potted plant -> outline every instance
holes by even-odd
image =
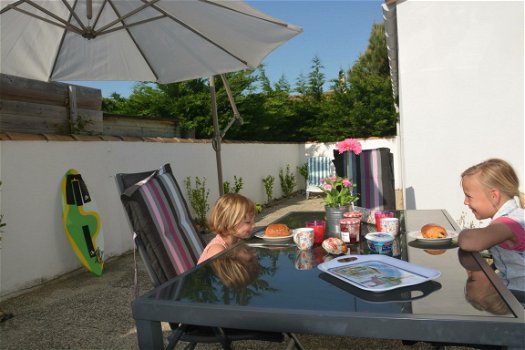
[[[354,193],[353,189],[357,186],[349,178],[337,176],[332,176],[327,178],[321,179],[321,186],[318,187],[326,194],[325,200],[326,220],[326,230],[329,236],[339,236],[340,232],[340,221],[343,217],[343,213],[350,210],[350,207],[360,198]],[[341,154],[350,151],[354,152],[356,155],[362,153],[362,147],[359,141],[349,138],[336,143],[336,149]]]
[[[320,188],[326,195],[324,202],[326,207],[334,208],[347,207],[351,204],[355,203],[359,198],[359,197],[353,194],[353,189],[356,185],[352,183],[350,179],[337,176],[332,176],[327,178],[321,179],[322,184]]]

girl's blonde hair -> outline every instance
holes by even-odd
[[[507,195],[511,198],[517,196],[521,207],[525,209],[525,194],[519,191],[519,180],[512,166],[507,162],[501,159],[492,158],[480,163],[465,170],[461,175],[462,180],[466,176],[474,175],[479,173],[482,185],[489,189],[492,188],[496,188]]]
[[[215,204],[210,213],[208,220],[208,225],[211,230],[217,234],[226,235],[234,233],[237,226],[245,220],[254,218],[256,213],[256,208],[254,203],[249,199],[239,194],[229,193],[220,197]]]
[[[465,292],[465,299],[475,308],[480,311],[486,311],[496,315],[502,315],[509,314],[510,311],[506,303],[496,290],[492,286],[493,292],[489,294],[484,296],[483,300],[477,300],[469,296],[467,292]]]

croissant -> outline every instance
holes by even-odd
[[[268,237],[282,237],[290,235],[289,228],[284,224],[269,224],[265,230],[265,235]]]
[[[447,232],[445,228],[439,225],[435,224],[425,224],[421,229],[421,233],[424,238],[433,239],[437,239],[446,238],[447,236]]]

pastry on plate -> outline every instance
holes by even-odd
[[[447,232],[445,228],[437,224],[434,224],[430,223],[432,224],[427,224],[422,227],[421,229],[421,233],[424,238],[431,239],[440,239],[447,238]]]
[[[265,236],[268,237],[282,237],[289,236],[290,234],[289,228],[284,224],[271,224],[266,227],[265,232]]]

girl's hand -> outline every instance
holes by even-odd
[[[511,247],[517,243],[516,238],[514,234],[509,227],[501,223],[494,223],[484,228],[470,229],[463,230],[458,237],[458,244],[461,249],[468,251],[482,251],[498,244],[505,242]]]

